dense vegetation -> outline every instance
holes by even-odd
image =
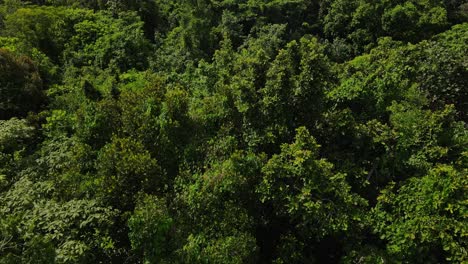
[[[0,0],[0,263],[396,263],[468,263],[468,247],[468,4],[462,0],[30,0]]]

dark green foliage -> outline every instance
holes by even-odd
[[[129,228],[129,236],[133,249],[140,254],[144,261],[147,261],[153,263],[166,261],[169,262],[170,252],[171,249],[170,244],[171,231],[173,230],[173,221],[169,214],[166,204],[160,199],[154,196],[144,195],[137,205],[134,212],[128,222]]]
[[[78,0],[0,0],[0,263],[398,263],[467,263],[467,153],[468,43],[467,4],[457,0],[318,0],[220,0]]]
[[[322,20],[325,35],[329,38],[334,39],[343,39],[351,48],[356,54],[369,50],[375,43],[378,38],[384,36],[390,36],[397,40],[416,42],[429,37],[446,29],[448,25],[447,11],[443,1],[423,1],[419,0],[405,1],[384,1],[332,0],[325,12],[326,14]]]
[[[275,251],[277,256],[275,263],[301,263],[313,261],[316,257],[311,253],[318,250],[316,243],[326,237],[333,237],[348,230],[358,231],[364,216],[362,211],[366,202],[357,195],[351,192],[351,188],[346,182],[346,175],[333,172],[333,165],[324,159],[317,159],[319,146],[314,139],[305,128],[301,127],[297,131],[295,142],[289,145],[285,144],[281,146],[281,153],[272,157],[262,169],[263,179],[257,190],[263,203],[267,203],[273,212],[269,215],[270,221],[276,221],[282,226],[277,247]]]
[[[33,139],[36,134],[35,128],[30,125],[27,120],[21,119],[13,118],[9,120],[0,120],[0,164],[2,164],[0,167],[0,190],[3,191],[7,189],[17,180],[17,172],[21,167],[23,165],[21,161],[22,157],[26,156],[33,146],[34,141]]]
[[[97,196],[102,196],[101,199],[119,209],[127,210],[133,207],[133,197],[140,189],[151,193],[153,191],[161,188],[164,181],[164,177],[157,163],[143,147],[140,143],[128,138],[122,139],[113,137],[112,142],[103,147],[98,155],[96,162],[97,176],[95,179],[96,189]]]
[[[8,119],[12,117],[24,117],[31,111],[38,111],[45,98],[44,98],[41,78],[37,69],[31,59],[25,56],[16,56],[7,50],[0,48],[0,120]]]
[[[201,175],[197,174],[192,176],[183,174],[180,180],[182,189],[178,196],[178,201],[181,206],[181,213],[189,218],[179,218],[187,222],[189,229],[183,231],[185,236],[180,253],[184,262],[216,263],[251,263],[255,261],[258,248],[255,238],[252,233],[255,229],[254,218],[258,217],[259,204],[254,186],[261,180],[257,177],[264,158],[251,153],[235,152],[227,160],[213,164],[207,172]]]
[[[132,69],[143,69],[147,64],[147,59],[149,48],[149,43],[144,37],[142,28],[144,24],[132,13],[120,13],[118,18],[113,17],[109,12],[100,12],[94,14],[92,20],[83,20],[73,26],[74,32],[73,36],[70,38],[65,51],[64,59],[69,63],[79,66],[89,65],[98,67],[103,69],[108,67],[116,70],[125,71]]]
[[[72,200],[63,202],[52,199],[51,194],[55,191],[52,182],[41,182],[35,183],[24,177],[12,186],[10,190],[4,193],[0,198],[2,202],[2,207],[0,207],[2,241],[2,261],[9,263],[13,261],[41,263],[49,263],[55,261],[63,263],[73,262],[78,263],[91,261],[98,256],[105,257],[113,248],[113,243],[107,232],[116,214],[114,210],[101,206],[94,200]]]

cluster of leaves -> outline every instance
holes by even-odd
[[[467,112],[468,84],[468,6],[462,1],[387,0],[383,1],[353,0],[241,0],[237,1],[103,0],[0,0],[0,263],[397,263],[468,262],[467,242],[468,158]]]

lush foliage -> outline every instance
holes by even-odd
[[[220,0],[142,0],[0,0],[0,263],[396,263],[468,263],[468,134],[467,130],[468,88],[468,4],[458,0],[314,0]]]

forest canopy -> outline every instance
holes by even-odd
[[[21,263],[434,263],[468,263],[468,4],[462,0],[196,0],[0,0],[0,264]]]

